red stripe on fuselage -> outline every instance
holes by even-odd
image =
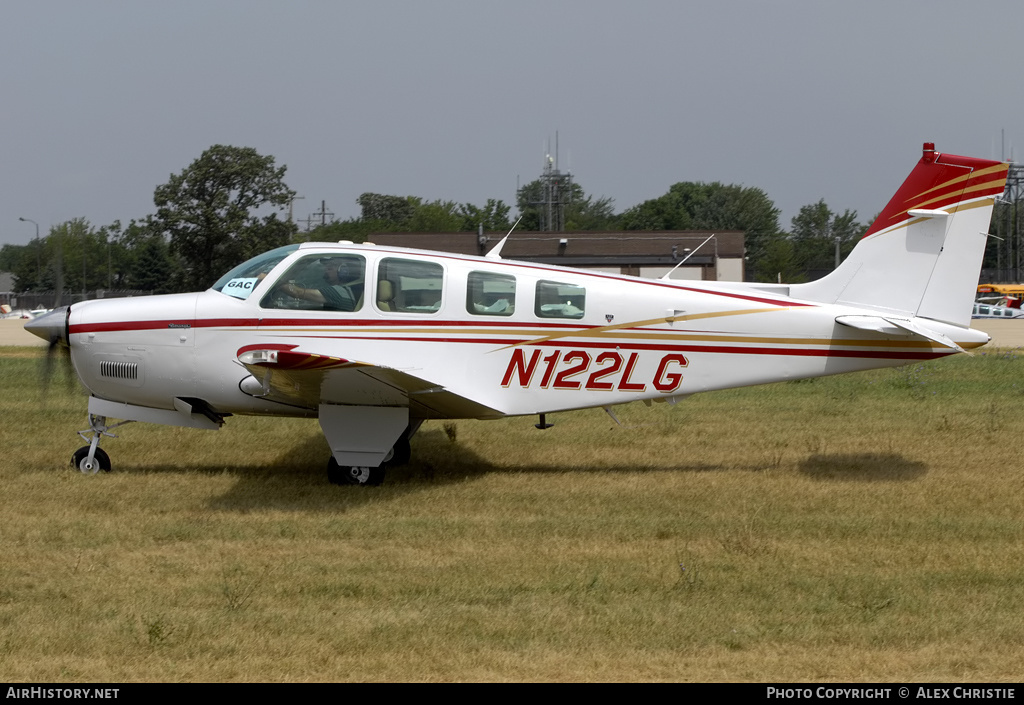
[[[928,360],[942,357],[954,352],[916,351],[839,350],[835,349],[750,347],[717,345],[709,346],[686,344],[630,343],[626,341],[594,342],[584,342],[565,339],[532,343],[527,339],[465,338],[393,337],[361,336],[357,335],[337,336],[296,335],[292,337],[314,340],[358,340],[379,342],[456,343],[509,346],[524,343],[528,346],[615,350],[641,350],[665,352],[772,355],[853,358],[916,360]],[[829,341],[823,341],[821,345],[829,345]]]
[[[269,331],[262,328],[259,334],[318,340],[364,340],[382,342],[411,342],[458,343],[508,346],[526,343],[547,347],[644,350],[676,352],[702,352],[724,354],[741,354],[921,360],[934,359],[950,353],[942,352],[894,352],[799,348],[745,347],[720,345],[710,346],[649,343],[632,343],[618,338],[608,342],[579,342],[563,337],[556,340],[530,343],[531,337],[514,338],[500,337],[467,337],[388,335],[360,335],[356,329],[347,334],[325,335],[312,335],[286,330]],[[539,327],[578,330],[581,336],[597,326],[580,327],[572,324],[528,323],[521,322],[425,321],[380,321],[375,318],[356,321],[344,321],[345,327],[392,325],[390,326],[453,328],[467,326],[484,327]],[[72,327],[71,333],[141,331],[167,328],[172,324],[186,323],[180,320],[160,321],[148,321],[84,324]],[[261,323],[258,319],[199,319],[194,322],[194,328],[220,328],[249,327],[255,334]],[[339,320],[309,320],[275,319],[276,326],[314,327],[339,327]],[[283,344],[249,344],[239,350],[238,354],[251,349],[284,349]],[[500,336],[502,332],[496,331],[494,336]],[[823,340],[822,345],[830,344]]]

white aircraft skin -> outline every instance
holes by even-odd
[[[74,368],[91,394],[89,443],[72,460],[84,473],[111,467],[98,441],[114,427],[107,418],[216,429],[231,414],[318,417],[331,448],[329,479],[338,484],[379,484],[388,465],[408,459],[408,441],[423,420],[433,418],[499,418],[645,401],[674,401],[693,393],[897,365],[942,357],[986,344],[988,335],[968,328],[993,202],[1005,186],[1007,164],[938,153],[926,142],[922,160],[842,266],[820,281],[795,285],[655,280],[499,259],[498,251],[482,257],[348,243],[309,243],[283,248],[246,262],[204,293],[81,302],[25,325],[39,336],[68,343]],[[332,267],[341,259],[362,266],[355,285],[337,288],[357,310],[330,310],[307,273]]]

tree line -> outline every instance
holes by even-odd
[[[52,227],[48,234],[25,245],[5,245],[0,251],[0,270],[13,273],[16,292],[63,290],[74,292],[107,289],[167,293],[205,289],[224,273],[245,259],[274,247],[301,241],[365,240],[376,232],[413,232],[506,231],[512,227],[511,206],[496,198],[481,205],[372,193],[359,195],[360,216],[302,231],[283,215],[297,194],[285,184],[286,167],[250,148],[215,145],[153,192],[155,212],[125,225],[118,221],[98,228],[80,217]],[[565,230],[743,230],[746,234],[748,274],[761,281],[799,281],[832,269],[837,245],[844,257],[867,228],[850,209],[836,214],[822,201],[802,207],[787,231],[778,222],[780,211],[761,189],[721,183],[683,182],[672,185],[665,194],[616,213],[611,198],[590,196],[576,182],[569,185],[564,207]],[[523,185],[517,192],[518,230],[537,230],[541,223],[541,180]]]

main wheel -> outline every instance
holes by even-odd
[[[88,461],[90,446],[85,446],[74,452],[71,462],[72,466],[76,468],[84,474],[95,474],[100,470],[106,472],[110,472],[112,467],[110,459],[107,453],[102,449],[97,447],[94,455],[94,459],[91,466]]]
[[[379,485],[384,481],[385,470],[383,466],[374,468],[363,466],[340,466],[332,456],[328,463],[327,472],[329,481],[333,484],[340,485],[352,485],[375,486]]]
[[[392,468],[408,464],[411,457],[411,448],[409,440],[403,436],[396,443],[385,458],[382,465],[386,468]]]

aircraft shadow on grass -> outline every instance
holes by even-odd
[[[852,480],[872,482],[897,482],[914,480],[924,476],[928,469],[925,463],[908,459],[895,453],[854,453],[852,454],[815,454],[798,464],[799,471],[809,477],[820,480]]]
[[[319,435],[312,436],[281,456],[269,468],[237,467],[237,481],[228,492],[212,500],[210,507],[223,510],[242,511],[265,508],[336,511],[379,500],[382,494],[391,497],[439,486],[475,480],[492,473],[510,473],[536,475],[563,474],[567,471],[585,473],[689,472],[694,473],[726,471],[726,466],[688,462],[639,467],[627,465],[596,464],[592,467],[578,466],[568,469],[555,463],[549,465],[537,464],[511,467],[488,460],[463,444],[448,442],[443,431],[434,429],[420,432],[414,442],[413,460],[407,465],[388,469],[387,484],[382,488],[330,485],[325,482],[321,466],[325,442]],[[232,468],[192,468],[192,471],[214,474],[236,471]]]
[[[210,476],[229,474],[237,479],[230,489],[209,501],[212,509],[235,511],[274,509],[301,511],[342,511],[380,500],[383,494],[390,498],[432,487],[469,481],[494,473],[510,473],[540,475],[566,473],[567,469],[556,464],[509,467],[487,460],[463,444],[449,442],[441,430],[428,430],[418,435],[413,460],[407,465],[389,469],[387,486],[380,488],[329,485],[324,479],[322,465],[325,443],[319,434],[310,435],[267,465],[257,467],[241,464],[230,466],[219,464],[184,468],[180,465],[153,466],[138,470],[151,473],[180,473],[184,471]],[[926,464],[895,454],[865,453],[861,454],[814,454],[798,464],[798,472],[818,480],[855,480],[871,482],[911,481],[927,473]],[[662,465],[641,467],[603,464],[589,468],[582,466],[571,468],[572,472],[610,474],[647,472],[703,473],[736,470],[735,466],[687,461],[674,464],[669,460]],[[753,465],[739,470],[761,472],[765,467]],[[130,473],[137,468],[121,467]]]

